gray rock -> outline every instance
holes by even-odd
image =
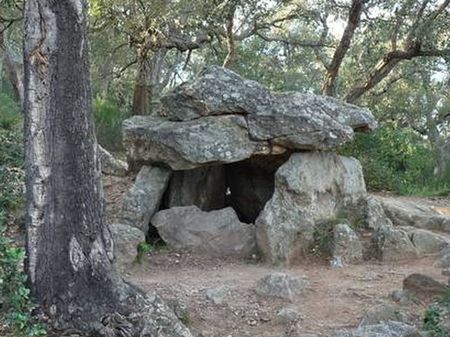
[[[222,287],[215,288],[211,288],[206,290],[206,297],[210,300],[215,304],[218,305],[222,304],[228,295],[230,294],[231,290],[228,286],[220,286]]]
[[[434,233],[428,230],[419,229],[415,229],[409,232],[409,234],[412,242],[420,254],[426,255],[431,254],[438,254],[444,249],[449,246],[449,244],[446,239],[442,236],[436,233]]]
[[[234,210],[230,208],[207,212],[203,212],[197,206],[188,206],[184,207],[176,207],[156,213],[151,222],[157,229],[162,239],[171,247],[179,249],[190,249],[194,251],[220,256],[229,255],[234,255],[246,257],[251,255],[255,249],[255,233],[254,226],[240,222]]]
[[[387,215],[396,226],[410,226],[418,228],[450,232],[450,216],[439,213],[434,207],[425,201],[411,200],[403,198],[377,197],[380,200]]]
[[[295,150],[332,149],[352,139],[355,130],[372,129],[376,126],[375,119],[369,110],[345,103],[333,98],[296,93],[272,93],[255,82],[246,80],[230,70],[219,67],[209,67],[196,80],[184,83],[161,99],[162,105],[159,117],[135,116],[123,122],[123,126],[125,146],[131,167],[141,163],[164,163],[176,170],[184,170],[211,164],[228,163],[241,161],[256,154],[280,154],[288,149]]]
[[[109,225],[110,230],[113,238],[114,246],[114,255],[115,259],[119,266],[133,262],[135,260],[137,253],[137,248],[140,243],[145,241],[145,233],[137,228],[124,224],[115,223]]]
[[[382,261],[391,262],[414,259],[418,257],[418,252],[411,241],[409,237],[407,232],[401,229],[397,229],[391,226],[382,226],[378,231],[375,236],[375,243],[378,251],[379,257]]]
[[[276,316],[276,323],[281,324],[286,324],[295,322],[299,320],[300,318],[300,314],[298,310],[298,308],[291,306],[281,308],[277,313]]]
[[[393,225],[390,219],[386,215],[383,207],[380,201],[376,197],[369,195],[366,200],[366,228],[373,230],[377,230],[384,226],[389,226],[389,227]]]
[[[196,120],[184,122],[174,122],[160,117],[144,116],[135,116],[123,122],[124,142],[128,157],[130,162],[155,163],[165,163],[175,170],[187,170],[206,165],[235,162],[243,160],[263,149],[268,144],[261,142],[256,142],[249,139],[246,124],[245,117],[231,115],[229,116],[207,117]]]
[[[450,251],[445,251],[441,257],[440,257],[438,261],[436,261],[435,266],[441,268],[450,268]]]
[[[313,234],[317,222],[340,217],[341,213],[352,213],[356,216],[359,211],[359,205],[366,196],[366,190],[360,163],[356,159],[339,156],[332,153],[320,152],[294,153],[288,161],[279,168],[275,175],[275,189],[273,195],[256,221],[258,246],[266,260],[273,263],[290,263],[297,259],[305,253],[313,242]]]
[[[135,227],[146,233],[149,228],[149,223],[151,218],[158,209],[165,191],[168,184],[171,173],[170,169],[159,167],[143,166],[139,172],[133,185],[125,196],[122,203],[122,207],[118,216],[118,222]]]
[[[354,129],[375,128],[376,124],[372,115],[368,110],[357,107],[332,98],[298,93],[272,93],[257,82],[244,79],[234,72],[223,67],[213,66],[203,70],[199,77],[194,81],[183,83],[161,99],[162,106],[161,114],[173,120],[189,120],[209,115],[240,114],[271,116],[277,115],[281,116],[296,117],[307,127],[310,125],[304,121],[309,118],[313,124],[314,116],[326,116]]]
[[[427,300],[445,295],[448,292],[449,288],[447,285],[437,281],[430,277],[429,276],[417,273],[415,273],[410,275],[403,280],[403,290],[421,299],[427,299]]]
[[[363,258],[363,246],[358,236],[354,230],[350,226],[346,224],[337,224],[333,230],[333,257],[340,257],[345,264],[350,264],[354,263],[361,262]]]
[[[409,305],[415,302],[415,300],[414,296],[407,291],[400,289],[396,289],[398,290],[394,290],[391,294],[391,297],[393,301],[402,305]]]
[[[190,170],[173,172],[166,194],[164,202],[165,209],[174,207],[195,205],[204,211],[217,210],[225,207],[225,197],[226,187],[225,170],[224,166],[209,166]]]
[[[371,308],[366,311],[363,317],[360,322],[360,326],[374,325],[390,321],[395,321],[400,322],[407,323],[412,321],[412,317],[405,312],[398,306],[385,303],[382,303]]]
[[[408,324],[392,321],[379,324],[363,326],[354,329],[338,331],[329,337],[421,337],[420,332],[413,326]]]
[[[302,277],[298,277],[283,273],[273,273],[269,274],[257,281],[256,288],[256,293],[262,296],[276,297],[290,300],[292,301],[295,297],[299,295],[309,286],[309,282],[306,278]]]
[[[126,176],[128,168],[127,163],[126,163],[113,157],[114,156],[101,146],[98,144],[98,149],[99,159],[101,164],[101,168],[103,173],[108,175],[121,176]]]

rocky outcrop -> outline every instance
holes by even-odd
[[[450,289],[447,285],[437,281],[429,276],[417,273],[415,273],[410,275],[403,280],[403,290],[417,297],[417,298],[430,300],[431,299],[444,296]]]
[[[438,254],[444,250],[445,248],[449,247],[449,243],[444,236],[427,230],[419,229],[414,229],[410,230],[407,230],[411,240],[413,244],[421,255],[427,255]]]
[[[290,263],[303,254],[313,242],[313,235],[316,222],[340,217],[343,213],[347,217],[358,216],[359,204],[365,200],[366,194],[366,189],[360,164],[356,159],[325,152],[294,153],[287,162],[279,168],[275,175],[275,192],[256,221],[258,245],[265,258],[272,263]]]
[[[161,99],[162,105],[159,117],[136,116],[124,121],[124,141],[130,163],[165,163],[175,170],[185,170],[207,165],[241,161],[257,154],[278,154],[290,150],[323,150],[332,149],[352,139],[355,130],[372,129],[377,124],[369,110],[350,105],[333,98],[309,94],[289,93],[273,93],[255,82],[244,79],[230,70],[219,67],[209,67],[196,80],[182,84],[166,96]]]
[[[157,229],[162,239],[171,247],[179,249],[189,249],[196,252],[200,252],[218,256],[223,256],[232,255],[245,257],[249,257],[255,250],[255,235],[254,226],[240,222],[235,212],[232,208],[227,208],[215,211],[208,212],[204,212],[195,206],[188,206],[184,207],[176,207],[158,212],[152,219],[152,223]]]
[[[393,321],[389,321],[378,324],[361,326],[357,328],[353,329],[336,332],[329,337],[422,337],[421,333],[419,332],[417,328],[411,325],[399,322]]]
[[[134,261],[137,255],[137,251],[139,243],[145,242],[145,233],[137,228],[127,225],[114,223],[109,225],[110,230],[113,238],[114,246],[114,257],[117,264],[121,266],[128,264]]]
[[[378,251],[378,258],[383,261],[387,262],[391,262],[409,260],[417,258],[419,254],[417,250],[411,241],[406,231],[402,229],[398,229],[392,226],[384,226],[379,229],[374,238],[375,244]]]
[[[133,185],[123,199],[122,208],[118,217],[117,222],[129,226],[135,227],[146,233],[149,228],[149,223],[151,218],[158,209],[164,193],[168,184],[171,173],[172,172],[168,169],[160,167],[143,166],[139,172]]]
[[[402,198],[377,197],[381,203],[387,215],[396,226],[410,226],[418,228],[448,232],[450,232],[450,216],[440,213],[437,209],[423,201],[415,200],[410,200]]]

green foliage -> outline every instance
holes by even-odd
[[[338,218],[328,219],[320,222],[316,225],[314,229],[313,238],[314,242],[310,248],[311,253],[317,256],[330,256],[332,251],[333,239],[333,230],[336,225],[345,223],[347,225],[349,221],[345,218],[336,217]]]
[[[135,263],[140,264],[141,264],[146,253],[147,254],[148,253],[156,250],[155,246],[149,243],[145,242],[142,242],[138,244],[137,249],[137,254],[135,259]]]
[[[448,337],[450,334],[450,330],[442,324],[442,317],[444,313],[442,307],[435,305],[430,305],[425,312],[423,323],[423,330],[427,332],[432,337]]]
[[[431,194],[439,188],[443,188],[450,185],[450,180],[446,181],[437,181],[433,173],[436,162],[436,158],[428,142],[409,129],[405,128],[397,128],[388,125],[370,134],[361,134],[356,137],[355,141],[342,149],[340,153],[353,156],[357,158],[361,161],[367,185],[370,190],[377,191],[387,190],[402,194],[416,194],[422,191],[424,193],[427,191]]]
[[[7,333],[11,333],[11,336],[20,337],[27,337],[42,336],[46,335],[46,330],[42,324],[38,323],[32,315],[32,312],[35,307],[32,302],[30,296],[30,291],[26,286],[26,276],[23,270],[23,261],[25,256],[25,252],[23,248],[16,247],[6,234],[5,215],[4,211],[0,209],[0,322],[4,321],[7,329]]]
[[[114,151],[122,150],[122,132],[121,128],[123,120],[129,115],[120,109],[117,103],[113,100],[97,96],[94,101],[93,108],[96,126],[98,142],[109,150]]]

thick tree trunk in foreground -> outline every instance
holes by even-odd
[[[25,127],[27,206],[27,270],[33,295],[59,329],[75,329],[98,336],[172,336],[187,337],[192,336],[156,295],[148,296],[126,283],[118,276],[112,263],[112,240],[108,228],[103,222],[103,207],[101,177],[93,122],[90,112],[90,88],[86,23],[86,2],[82,0],[28,0],[25,9],[25,42],[24,46],[26,123]]]
[[[150,76],[150,71],[148,62],[145,58],[138,61],[138,65],[136,81],[133,94],[132,111],[132,115],[145,115],[149,114],[150,110],[150,100],[152,96],[151,89],[149,84]]]

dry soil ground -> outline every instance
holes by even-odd
[[[372,306],[384,302],[392,302],[390,295],[393,291],[402,287],[402,280],[411,273],[423,273],[442,281],[447,281],[441,274],[441,270],[433,266],[434,259],[430,258],[395,264],[381,264],[375,261],[338,269],[330,268],[328,262],[322,259],[312,259],[286,269],[277,269],[255,261],[242,261],[230,259],[221,259],[191,254],[189,252],[173,251],[164,248],[147,254],[141,265],[135,265],[126,269],[125,275],[127,279],[147,291],[155,291],[170,302],[178,302],[183,310],[183,320],[196,332],[205,337],[242,337],[247,336],[268,337],[297,336],[301,334],[316,334],[320,336],[328,336],[332,331],[357,325],[364,312]],[[292,301],[262,297],[256,294],[255,285],[258,279],[274,271],[282,271],[294,275],[308,277],[310,284],[309,289]],[[131,180],[109,177],[105,181],[105,188],[109,206],[110,214],[114,214],[122,195],[129,187]],[[277,312],[286,305],[296,308],[300,314],[300,319],[295,323],[278,323]],[[230,291],[222,304],[215,304],[206,297],[206,289],[228,286]],[[419,202],[431,203],[444,212],[449,212],[450,200],[443,198],[409,198]],[[416,303],[404,308],[415,317],[419,325],[427,303]]]

